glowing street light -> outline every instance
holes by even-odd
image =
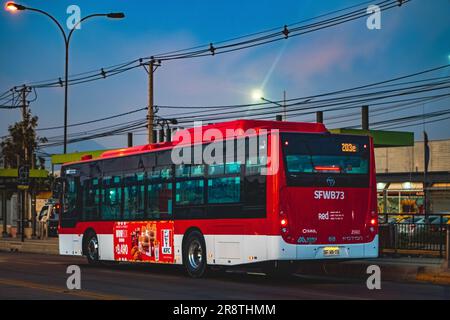
[[[11,12],[15,12],[21,10],[25,10],[26,8],[24,6],[17,4],[13,2],[7,2],[5,8],[6,10]]]
[[[258,101],[259,101],[263,98],[264,94],[263,94],[262,90],[258,89],[254,89],[251,94],[253,100]]]
[[[57,26],[61,32],[64,40],[65,46],[65,68],[64,87],[65,91],[64,96],[64,155],[67,151],[67,145],[68,101],[68,90],[69,58],[69,47],[71,38],[73,33],[81,23],[89,19],[96,17],[105,17],[111,19],[123,19],[125,16],[125,14],[121,12],[105,13],[99,13],[91,14],[82,18],[75,24],[71,30],[67,33],[57,19],[47,12],[40,9],[28,7],[12,2],[8,2],[5,7],[6,10],[13,13],[19,11],[26,10],[39,13],[44,15],[51,19]]]

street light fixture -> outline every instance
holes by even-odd
[[[284,117],[284,121],[287,121],[286,97],[284,92],[284,103],[282,104],[278,102],[267,99],[263,97],[259,98],[262,100],[276,105],[283,108]],[[305,100],[298,104],[304,104],[309,102],[313,99],[311,98]]]
[[[65,90],[64,99],[64,154],[68,153],[67,152],[67,124],[68,102],[68,90],[69,56],[69,46],[71,37],[73,33],[81,23],[91,18],[96,17],[105,17],[113,19],[121,19],[125,17],[125,14],[121,12],[111,13],[103,14],[105,13],[92,14],[84,17],[77,22],[69,32],[68,35],[64,30],[62,26],[53,16],[46,12],[42,10],[34,8],[24,6],[13,2],[8,2],[5,7],[7,11],[13,12],[25,10],[36,12],[43,14],[52,20],[57,26],[61,32],[63,36],[65,45],[65,77],[64,86]]]
[[[125,17],[124,13],[118,12],[120,13],[110,13],[106,15],[109,18],[116,19],[120,19],[125,18]]]
[[[286,121],[286,106],[274,101],[267,99],[263,97],[260,97],[260,99],[266,102],[268,102],[274,104],[283,108],[283,112],[285,116],[284,117],[284,121]]]
[[[13,12],[24,10],[27,8],[23,6],[12,2],[8,2],[5,7],[6,9],[7,10]]]
[[[256,89],[252,91],[251,95],[253,100],[258,101],[263,98],[264,93],[260,89]]]

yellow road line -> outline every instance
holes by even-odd
[[[84,290],[67,290],[69,289],[59,287],[46,285],[28,281],[20,280],[8,279],[0,278],[0,285],[7,285],[17,287],[21,287],[30,289],[34,289],[54,293],[71,295],[76,297],[92,299],[99,300],[124,300],[128,298],[122,296],[105,294]]]

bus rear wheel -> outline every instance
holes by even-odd
[[[99,264],[99,248],[98,239],[95,233],[90,233],[92,234],[89,234],[85,243],[85,254],[87,258],[89,264],[93,264],[94,265]]]
[[[205,274],[207,269],[206,256],[206,245],[204,239],[202,235],[199,231],[191,231],[188,235],[183,247],[183,263],[187,273],[190,277],[197,278],[203,277]]]

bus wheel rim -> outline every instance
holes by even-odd
[[[98,246],[98,242],[96,238],[92,238],[89,242],[88,247],[88,253],[91,260],[96,260],[97,258]]]
[[[190,266],[194,269],[198,269],[200,266],[202,262],[203,258],[203,250],[201,245],[199,241],[197,240],[193,240],[190,244],[188,251],[188,258]]]

